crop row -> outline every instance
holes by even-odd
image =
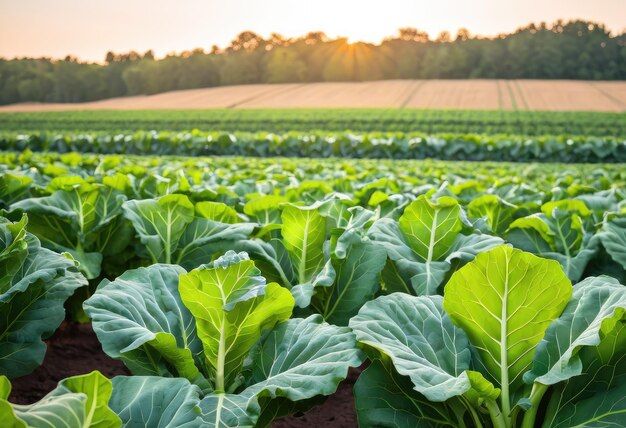
[[[281,135],[264,133],[249,134],[205,133],[197,131],[178,133],[140,131],[132,134],[89,133],[85,134],[57,134],[49,133],[19,134],[5,133],[0,135],[0,150],[21,151],[26,150],[37,151],[76,152],[110,154],[138,154],[196,156],[242,156],[265,157],[274,156],[297,157],[329,157],[395,159],[429,159],[486,161],[598,163],[626,162],[626,140],[612,137],[530,137],[511,135],[486,136],[475,134],[445,134],[437,135],[376,133],[372,134],[332,133],[325,132],[305,133],[294,132]]]
[[[297,109],[283,110],[261,109],[248,110],[230,109],[224,110],[207,110],[91,111],[14,113],[0,113],[0,129],[7,131],[53,131],[70,132],[83,131],[133,132],[139,130],[154,129],[160,131],[182,131],[196,128],[204,131],[251,132],[261,131],[279,133],[293,131],[309,132],[318,129],[327,131],[382,132],[463,133],[537,135],[605,136],[625,137],[626,133],[626,117],[619,113],[502,111],[390,109]]]
[[[351,162],[238,159],[160,159],[24,153],[4,155],[0,186],[4,217],[0,221],[0,266],[4,274],[0,287],[0,376],[0,408],[11,423],[35,424],[42,418],[74,418],[79,426],[221,426],[268,426],[275,417],[307,409],[334,391],[349,369],[370,360],[370,365],[360,376],[354,390],[360,426],[418,426],[569,427],[600,423],[617,425],[626,412],[623,356],[626,346],[626,215],[625,172],[616,166],[560,168],[550,164],[538,171],[526,165],[419,162]],[[106,354],[124,362],[133,375],[107,379],[98,372],[66,379],[43,400],[31,406],[14,406],[7,401],[11,379],[24,375],[41,363],[45,350],[42,342],[64,318],[63,304],[76,289],[90,287],[92,295],[81,306],[69,306],[69,317],[88,316]]]

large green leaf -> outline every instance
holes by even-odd
[[[228,249],[236,247],[239,241],[247,239],[252,233],[255,226],[251,223],[235,223],[231,224],[215,221],[211,219],[195,217],[185,229],[180,237],[177,250],[174,255],[174,259],[176,263],[188,269],[192,269],[202,264],[209,263],[212,259],[214,254],[224,252]]]
[[[457,427],[457,422],[452,415],[454,414],[445,403],[431,402],[413,389],[413,384],[408,377],[399,375],[395,369],[388,363],[378,360],[371,363],[367,369],[361,373],[354,387],[355,402],[359,425],[364,427],[413,428],[436,428],[448,426]]]
[[[303,284],[311,281],[320,270],[325,262],[323,249],[323,245],[326,239],[326,220],[319,212],[316,205],[308,207],[302,207],[290,204],[285,204],[282,213],[282,234],[284,245],[292,261],[298,276],[298,283]]]
[[[223,203],[204,201],[196,204],[195,208],[196,216],[222,223],[228,224],[237,223],[239,219],[237,212],[234,208],[230,207]]]
[[[83,427],[86,419],[86,403],[87,399],[84,394],[66,394],[59,396],[54,396],[48,395],[36,403],[29,405],[13,405],[14,419],[12,422],[11,415],[7,417],[10,426],[29,428],[54,428]]]
[[[408,207],[398,223],[390,219],[380,219],[369,229],[368,236],[386,249],[389,259],[394,263],[386,267],[383,276],[386,280],[385,289],[392,291],[402,291],[419,295],[430,295],[436,293],[453,267],[453,263],[470,261],[479,252],[488,250],[502,243],[501,239],[493,236],[475,233],[467,235],[461,233],[461,212],[457,202],[449,197],[441,197],[442,203],[434,203],[425,197],[420,197]]]
[[[300,314],[320,313],[333,322],[345,325],[350,317],[356,313],[361,305],[375,294],[379,285],[378,275],[384,264],[386,256],[384,249],[374,244],[364,235],[376,214],[360,207],[350,207],[351,202],[344,196],[333,194],[326,199],[305,207],[288,204],[283,205],[282,225],[265,226],[260,234],[263,239],[255,239],[238,242],[234,247],[248,252],[266,277],[273,279],[291,290]],[[281,234],[276,234],[276,226],[281,227]],[[304,270],[307,275],[300,275]]]
[[[456,199],[446,196],[440,197],[434,202],[430,200],[424,194],[407,207],[399,221],[399,227],[412,250],[419,259],[428,265],[432,261],[442,259],[449,251],[452,244],[462,228],[460,216],[460,208]]]
[[[126,218],[131,222],[149,258],[155,263],[171,263],[173,254],[178,247],[179,241],[187,225],[193,220],[195,211],[194,206],[185,195],[171,194],[156,199],[134,200],[125,202],[122,207]]]
[[[351,317],[355,315],[362,305],[373,298],[378,289],[379,283],[379,275],[385,264],[387,254],[383,248],[371,242],[356,237],[356,240],[348,245],[342,258],[338,257],[336,252],[332,259],[332,263],[335,273],[333,285],[329,290],[324,287],[319,299],[319,307],[323,308],[321,312],[325,320],[338,325],[347,325]]]
[[[492,233],[502,236],[514,219],[517,207],[494,195],[485,194],[472,200],[468,205],[468,215],[473,218],[480,218],[485,219],[488,226]]]
[[[598,232],[594,238],[599,240],[613,260],[621,265],[626,270],[626,216],[611,215],[605,219],[601,229]]]
[[[453,322],[465,331],[490,376],[502,390],[502,408],[504,415],[508,416],[511,408],[510,393],[524,386],[522,376],[531,366],[534,351],[552,321],[561,314],[572,294],[571,284],[557,263],[507,246],[500,246],[485,253],[480,254],[471,262],[453,274],[445,289],[443,306]]]
[[[583,223],[584,219],[590,216],[590,212],[583,202],[578,200],[563,200],[545,203],[542,207],[542,213],[520,218],[512,222],[505,238],[517,248],[548,258],[556,260],[562,265],[568,278],[573,281],[577,281],[582,277],[585,267],[597,251],[596,240],[591,239],[591,234],[587,232]]]
[[[626,308],[626,288],[611,277],[598,277],[588,278],[575,285],[572,298],[562,315],[549,326],[542,341],[538,344],[534,357],[533,369],[523,377],[528,383],[537,382],[546,385],[552,385],[582,373],[584,369],[578,353],[581,347],[599,345],[601,340],[600,331],[604,322],[615,322],[612,317],[616,316],[621,319]]]
[[[199,406],[202,412],[202,427],[211,428],[250,428],[255,427],[258,418],[260,414],[260,408],[255,396],[251,396],[247,394],[221,394],[209,394],[200,401]]]
[[[111,428],[120,426],[121,422],[120,418],[110,409],[108,404],[112,394],[112,382],[98,371],[94,371],[88,374],[75,376],[62,380],[57,387],[50,395],[59,396],[70,393],[82,393],[86,395],[85,408],[85,420],[82,427],[106,428]]]
[[[192,315],[183,304],[178,292],[179,276],[186,271],[176,265],[154,265],[149,267],[128,271],[111,283],[106,279],[100,284],[95,294],[84,303],[85,312],[93,319],[93,327],[106,353],[112,357],[121,359],[136,375],[178,376],[185,377],[205,389],[209,387],[207,381],[203,379],[197,367],[203,367],[202,344],[196,333],[196,328]]]
[[[243,209],[245,214],[249,216],[251,220],[263,225],[278,224],[281,222],[281,212],[279,206],[282,202],[287,202],[286,198],[280,196],[270,195],[266,195],[250,200],[245,204]]]
[[[334,393],[340,381],[346,378],[349,367],[359,366],[363,360],[363,355],[357,348],[354,334],[346,327],[339,327],[325,323],[321,315],[313,315],[305,319],[292,319],[280,324],[264,337],[251,354],[250,376],[246,380],[247,388],[244,394],[257,395],[268,395],[272,398],[283,397],[293,401],[307,400],[318,395],[329,395]]]
[[[188,269],[192,269],[202,264],[209,263],[216,254],[221,254],[230,248],[234,248],[237,242],[248,238],[254,230],[255,225],[251,223],[238,223],[238,217],[234,209],[224,204],[215,202],[199,202],[194,206],[185,195],[172,194],[161,197],[155,200],[129,201],[123,206],[126,217],[131,221],[141,241],[142,245],[138,250],[140,256],[149,258],[154,263],[176,263]]]
[[[395,293],[388,296],[381,297],[364,305],[357,316],[351,319],[350,324],[359,342],[371,347],[390,359],[398,373],[409,377],[414,385],[414,389],[431,401],[441,402],[469,391],[472,386],[467,372],[470,368],[471,356],[468,338],[461,329],[453,325],[450,319],[443,309],[443,298],[439,296],[412,296],[401,293]]]
[[[546,410],[546,417],[543,424],[543,428],[563,428],[576,426],[601,427],[608,427],[621,426],[626,415],[626,393],[625,388],[626,382],[626,360],[622,351],[626,348],[626,324],[622,321],[616,324],[609,322],[603,324],[601,334],[603,338],[599,345],[581,348],[579,356],[584,370],[582,374],[573,377],[556,387],[556,391],[552,395]]]
[[[146,376],[118,376],[112,379],[113,387],[113,393],[109,405],[122,421],[122,426],[129,428],[174,428],[195,428],[203,426],[200,418],[199,397],[200,391],[198,387],[189,383],[186,379],[179,378],[175,379]]]
[[[0,174],[0,205],[2,208],[6,208],[14,202],[25,199],[29,193],[29,189],[33,182],[33,178],[25,175],[16,175],[4,172],[4,173]]]
[[[230,251],[215,261],[212,267],[202,267],[181,276],[179,288],[181,299],[195,318],[198,334],[203,343],[204,357],[211,367],[216,390],[223,392],[232,388],[246,356],[263,331],[270,329],[278,322],[290,318],[294,303],[293,298],[288,290],[274,283],[267,284],[254,264],[245,253],[237,253]]]
[[[112,385],[110,380],[95,370],[90,374],[75,376],[62,380],[57,387],[38,402],[30,405],[18,405],[12,404],[7,401],[10,385],[6,379],[0,376],[0,383],[4,383],[4,387],[0,387],[0,391],[4,388],[4,394],[0,394],[0,422],[3,427],[38,428],[116,428],[121,426],[121,420],[109,407],[109,402],[112,392]]]
[[[330,246],[330,260],[327,260],[323,268],[311,282],[296,285],[292,290],[297,306],[304,308],[310,305],[317,312],[323,315],[327,321],[340,325],[346,325],[351,317],[357,313],[360,307],[374,296],[379,286],[379,274],[385,264],[387,256],[385,250],[368,239],[365,235],[366,226],[374,216],[373,212],[357,207],[348,209],[349,216],[347,220],[340,218],[338,222],[341,227],[334,228],[331,233]],[[332,204],[325,204],[325,209]]]
[[[109,187],[80,181],[63,183],[69,179],[62,177],[56,185],[57,190],[50,196],[26,199],[12,205],[11,211],[28,213],[29,219],[29,231],[37,236],[45,247],[59,252],[64,251],[71,253],[80,264],[81,271],[90,279],[99,277],[101,268],[102,254],[124,248],[129,243],[129,235],[125,231],[125,223],[119,221],[122,203],[127,198],[119,191]]]
[[[50,336],[64,319],[65,313],[63,307],[66,300],[79,288],[88,283],[78,271],[73,259],[40,247],[39,241],[32,235],[25,233],[26,221],[25,216],[19,223],[11,223],[0,217],[0,246],[0,270],[4,275],[0,285],[0,375],[6,375],[14,378],[28,374],[43,361],[46,348],[43,340]]]

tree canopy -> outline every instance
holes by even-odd
[[[614,36],[602,24],[580,21],[558,21],[551,25],[531,24],[512,33],[490,38],[472,36],[468,30],[461,28],[455,36],[444,31],[435,38],[415,28],[404,28],[378,45],[366,43],[349,43],[346,38],[331,39],[321,32],[312,32],[298,38],[286,38],[275,32],[266,39],[251,31],[242,32],[224,49],[214,46],[208,51],[197,49],[155,59],[153,52],[107,53],[103,64],[85,63],[71,56],[62,59],[40,58],[0,59],[0,104],[34,101],[45,102],[81,102],[126,95],[151,94],[173,90],[229,85],[261,83],[341,81],[360,81],[390,79],[462,79],[474,78],[626,80],[626,31]]]

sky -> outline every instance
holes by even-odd
[[[432,38],[445,29],[454,35],[460,27],[468,28],[472,34],[492,36],[535,22],[580,18],[604,23],[613,33],[626,30],[626,0],[176,0],[0,0],[0,57],[8,58],[28,56],[62,58],[69,54],[84,60],[102,62],[107,51],[121,52],[153,50],[158,58],[168,53],[201,48],[208,50],[214,45],[225,47],[240,31],[251,30],[266,38],[273,31],[289,37],[301,36],[310,31],[323,31],[330,37],[348,37],[349,41],[379,42],[385,37],[394,35],[400,27],[415,27],[428,32]]]

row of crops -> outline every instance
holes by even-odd
[[[354,387],[356,406],[360,426],[557,427],[622,425],[626,410],[624,351],[626,344],[626,248],[626,170],[617,164],[579,165],[418,161],[100,156],[74,153],[39,154],[28,151],[0,156],[0,266],[4,273],[0,291],[0,410],[6,426],[44,426],[41,421],[74,420],[77,426],[151,426],[225,427],[266,426],[279,417],[309,409],[335,391],[350,369],[369,362]],[[64,318],[90,320],[106,354],[123,362],[133,374],[108,379],[99,372],[68,378],[39,402],[29,406],[10,404],[10,380],[27,374],[40,365],[46,350],[42,340],[50,336]]]
[[[340,132],[350,130],[356,132],[418,132],[431,134],[446,133],[463,133],[535,135],[604,136],[623,137],[626,133],[626,115],[619,113],[514,111],[395,109],[254,109],[250,110],[230,109],[214,110],[176,110],[90,111],[7,113],[0,114],[0,129],[7,131],[53,131],[57,132],[100,131],[127,133],[139,130],[184,131],[196,128],[203,130],[234,132],[251,132],[270,131],[278,133],[293,131],[307,132],[317,129]]]
[[[62,153],[75,152],[109,154],[139,154],[194,156],[245,156],[262,157],[275,156],[298,157],[328,157],[394,159],[444,159],[455,160],[527,162],[576,162],[595,163],[626,162],[626,139],[615,137],[556,136],[531,137],[516,135],[448,134],[433,135],[412,133],[380,133],[356,134],[343,132],[335,133],[325,131],[278,134],[264,132],[256,133],[235,133],[203,132],[196,130],[189,132],[169,132],[143,131],[113,134],[105,132],[95,133],[0,133],[0,151],[53,151]]]

